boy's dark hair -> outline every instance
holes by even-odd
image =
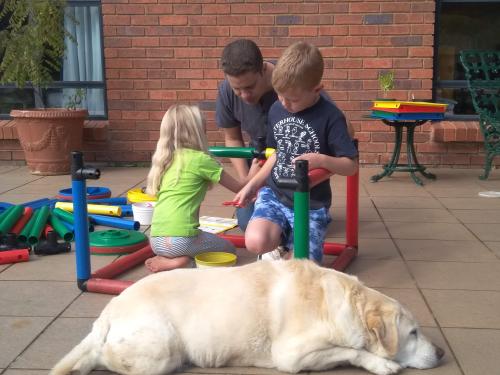
[[[263,68],[263,59],[262,54],[258,46],[252,40],[246,39],[238,39],[225,46],[222,53],[221,62],[223,72],[230,76],[239,76],[248,72],[260,73]]]

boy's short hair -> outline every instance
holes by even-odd
[[[282,92],[289,89],[299,89],[308,90],[312,89],[321,83],[324,67],[323,57],[317,47],[309,43],[300,41],[293,44],[287,47],[279,59],[273,71],[272,78],[272,85],[277,92]]]
[[[226,45],[222,52],[221,63],[223,72],[228,75],[233,76],[239,76],[248,72],[261,73],[263,68],[263,58],[260,50],[256,43],[248,39],[238,39]]]

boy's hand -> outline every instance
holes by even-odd
[[[292,163],[294,163],[298,160],[307,160],[308,162],[308,169],[310,170],[320,168],[324,168],[324,155],[316,153],[308,153],[300,155],[292,160]]]
[[[250,185],[252,184],[247,184],[237,193],[233,199],[233,204],[238,207],[245,207],[248,203],[256,199],[256,194],[255,189]]]

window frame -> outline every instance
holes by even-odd
[[[100,9],[99,14],[100,42],[102,50],[101,53],[102,81],[54,81],[47,85],[47,89],[72,88],[76,89],[83,88],[90,88],[88,89],[96,88],[104,90],[103,100],[104,99],[103,107],[104,115],[88,115],[89,120],[108,120],[108,110],[107,95],[105,61],[103,45],[104,47],[102,4],[101,0],[67,0],[66,7],[77,7],[75,6],[85,7],[96,6]],[[11,83],[12,84],[0,84],[0,89],[5,88],[17,88],[15,84]],[[8,114],[4,114],[0,113],[0,120],[7,120],[13,118]],[[24,88],[32,88],[31,84],[27,84]]]
[[[439,37],[440,33],[442,5],[444,3],[498,3],[500,8],[500,0],[436,0],[435,17],[434,47],[433,70],[433,82],[432,95],[433,101],[437,101],[437,89],[443,88],[454,89],[466,89],[468,88],[466,80],[438,80],[439,62],[439,52],[440,42]],[[476,114],[472,115],[468,114],[446,114],[445,118],[450,120],[467,121],[478,121],[480,117]]]

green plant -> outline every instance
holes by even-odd
[[[388,92],[394,88],[394,72],[392,71],[388,71],[384,72],[380,72],[378,78],[379,86],[382,91],[383,91],[384,97],[386,97]]]
[[[86,92],[83,88],[79,88],[75,90],[73,94],[67,97],[67,99],[65,107],[68,109],[74,110],[79,107],[83,100],[86,96]]]
[[[0,20],[6,22],[6,28],[0,32],[0,83],[12,83],[21,88],[31,84],[35,89],[35,93],[41,96],[37,89],[43,88],[53,81],[53,74],[60,71],[65,49],[65,37],[67,36],[74,41],[73,36],[67,32],[64,26],[64,11],[67,0],[0,0]]]

